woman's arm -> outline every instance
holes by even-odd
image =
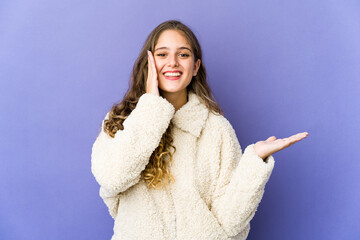
[[[114,138],[110,137],[103,129],[104,122],[103,120],[101,131],[93,145],[91,157],[91,169],[95,178],[101,187],[100,191],[100,195],[106,198],[110,198],[127,189],[137,183],[140,179],[140,174],[145,168],[149,161],[150,156],[158,145],[164,132],[165,132],[175,111],[173,105],[165,99],[160,96],[148,93],[144,93],[140,98],[135,108],[125,120],[123,123],[124,129],[117,131]],[[107,113],[105,119],[109,118]]]
[[[262,198],[265,186],[272,172],[274,165],[274,159],[271,154],[264,160],[258,156],[254,150],[254,144],[249,145],[242,154],[241,148],[234,130],[228,121],[224,117],[224,127],[222,133],[221,157],[219,175],[215,191],[212,197],[211,211],[217,219],[230,238],[242,232],[246,233],[249,229],[249,225]]]

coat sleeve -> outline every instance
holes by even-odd
[[[150,93],[145,93],[140,98],[135,108],[123,122],[124,129],[116,132],[114,138],[110,137],[103,129],[105,119],[108,119],[110,113],[107,113],[105,118],[102,123],[101,131],[93,144],[91,158],[91,170],[96,180],[100,186],[99,194],[109,208],[110,214],[115,217],[118,201],[118,194],[125,191],[130,187],[136,184],[140,179],[140,175],[148,163],[151,155],[158,145],[162,136],[166,130],[175,111],[173,105],[164,98]]]
[[[212,196],[211,211],[217,219],[219,223],[228,235],[230,237],[239,236],[243,235],[246,238],[250,228],[250,223],[261,200],[263,195],[265,186],[272,172],[274,165],[274,159],[272,155],[269,156],[264,160],[258,156],[254,150],[254,144],[247,146],[243,154],[235,132],[228,120],[224,118],[224,122],[222,130],[222,139],[220,149],[220,158],[219,174],[214,193]]]

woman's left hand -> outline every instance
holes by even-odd
[[[254,149],[258,156],[262,158],[263,160],[270,155],[283,149],[290,146],[308,136],[310,134],[307,132],[303,132],[291,136],[287,138],[280,139],[276,139],[275,135],[270,137],[266,140],[264,141],[259,141],[254,144]]]

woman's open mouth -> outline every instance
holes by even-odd
[[[169,80],[176,80],[180,79],[180,78],[182,74],[182,72],[178,71],[168,71],[163,74],[166,79]]]

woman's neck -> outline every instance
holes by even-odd
[[[161,92],[161,96],[168,100],[174,107],[176,111],[182,107],[188,100],[188,96],[187,89],[184,89],[184,91],[174,93],[168,92]]]

